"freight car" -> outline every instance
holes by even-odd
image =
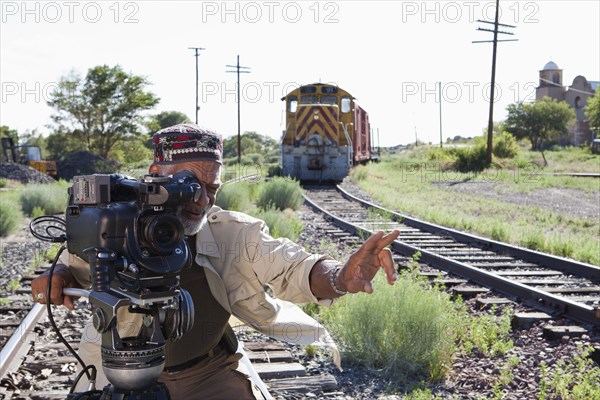
[[[281,138],[281,164],[283,175],[292,177],[302,181],[342,181],[353,165],[377,160],[380,152],[373,145],[368,113],[357,104],[350,93],[335,85],[316,83],[296,88],[281,99],[285,104],[286,125]]]

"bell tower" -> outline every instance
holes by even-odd
[[[564,99],[564,94],[567,90],[563,85],[563,70],[558,67],[553,61],[549,61],[539,72],[539,85],[536,89],[536,100],[540,100],[546,96],[553,98],[559,101]]]

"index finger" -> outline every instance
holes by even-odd
[[[362,246],[360,250],[376,253],[380,252],[380,251],[391,243],[399,236],[400,232],[399,230],[394,230],[387,234],[382,231],[378,231],[371,235],[365,242]]]
[[[387,234],[386,234],[379,239],[375,244],[375,252],[379,252],[389,245],[390,244],[399,236],[400,232],[400,231],[396,229]]]

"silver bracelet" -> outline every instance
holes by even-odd
[[[348,293],[347,291],[343,291],[338,289],[335,284],[335,281],[340,270],[341,270],[342,266],[343,265],[339,264],[333,268],[332,269],[329,278],[330,285],[334,292],[340,296],[344,295]]]

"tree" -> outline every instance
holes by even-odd
[[[13,140],[13,144],[16,145],[18,144],[18,133],[16,130],[12,129],[5,125],[1,125],[3,126],[0,126],[0,138],[12,138]],[[3,148],[2,151],[0,161],[2,162],[6,161],[5,158],[5,152]],[[8,159],[12,159],[12,155],[11,155],[9,150],[7,148],[6,153],[7,151],[6,157],[7,155]]]
[[[153,108],[159,101],[152,93],[144,90],[149,83],[146,78],[127,73],[119,66],[111,67],[103,65],[89,69],[84,80],[73,72],[68,76],[61,78],[57,90],[52,93],[48,104],[56,110],[56,114],[52,115],[52,119],[59,125],[59,131],[70,133],[83,142],[87,150],[93,151],[105,158],[116,144],[125,140],[129,137],[142,135],[140,128],[143,122],[142,111]]]
[[[1,127],[0,125],[0,137],[4,138],[5,137],[9,137],[13,138],[13,140],[17,141],[18,139],[18,134],[17,130],[11,129],[7,126],[6,125],[2,125]]]
[[[183,123],[190,122],[189,118],[183,113],[176,111],[163,111],[150,117],[146,125],[151,134],[155,133],[159,130],[175,125]]]
[[[82,141],[76,139],[81,135],[76,132],[75,133],[71,132],[67,133],[60,130],[49,135],[46,139],[47,157],[50,159],[58,161],[63,159],[69,153],[80,151],[85,151],[87,148]]]
[[[589,126],[596,135],[595,137],[596,139],[600,138],[600,89],[596,89],[595,95],[588,99],[587,103],[584,110],[584,114],[588,120]]]
[[[575,118],[575,111],[564,101],[559,102],[546,96],[542,100],[531,103],[524,103],[522,102],[511,104],[507,107],[508,114],[504,126],[505,130],[514,135],[517,139],[528,138],[531,140],[533,150],[540,150],[545,164],[547,164],[543,151],[547,141],[568,133],[568,123]]]
[[[271,152],[277,152],[278,144],[276,140],[267,136],[262,135],[255,132],[244,132],[241,136],[241,155],[245,155],[249,154],[258,153],[265,155]],[[237,135],[229,138],[224,139],[223,147],[224,151],[224,158],[231,158],[237,156]]]

